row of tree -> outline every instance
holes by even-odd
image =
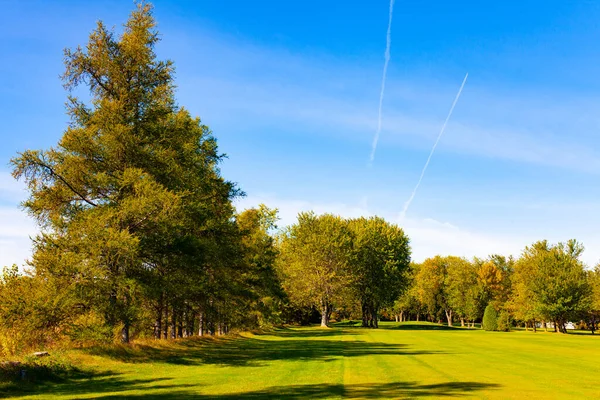
[[[410,262],[410,250],[408,238],[400,228],[377,217],[346,220],[340,217],[328,214],[317,216],[313,213],[299,213],[298,222],[285,229],[279,236],[279,244],[280,256],[277,263],[280,279],[290,301],[297,307],[315,307],[321,312],[321,326],[327,326],[333,310],[342,316],[351,316],[356,313],[356,306],[360,306],[360,313],[363,327],[377,327],[380,309],[391,305],[404,289],[406,272]]]
[[[236,186],[222,177],[218,167],[223,158],[210,130],[175,102],[172,62],[157,60],[154,49],[159,39],[150,4],[140,4],[130,17],[119,37],[99,22],[85,47],[65,51],[64,87],[70,91],[67,104],[70,123],[56,146],[44,151],[28,150],[13,158],[14,176],[26,183],[30,194],[23,207],[39,224],[41,232],[33,241],[33,254],[27,273],[22,274],[15,268],[5,270],[0,289],[0,336],[9,348],[28,343],[43,343],[62,337],[89,340],[112,338],[117,333],[125,343],[133,335],[142,336],[150,332],[157,338],[177,337],[208,332],[225,332],[235,326],[254,326],[278,321],[283,295],[273,267],[276,254],[273,239],[268,233],[275,221],[274,212],[263,207],[237,214],[231,202],[242,193]],[[83,88],[90,90],[84,101],[75,95]]]
[[[452,325],[454,319],[459,319],[463,325],[482,319],[486,306],[491,305],[500,315],[501,320],[511,319],[534,329],[539,324],[550,323],[555,329],[566,333],[566,322],[585,321],[585,326],[594,331],[600,314],[600,268],[588,270],[580,259],[584,247],[573,239],[565,243],[551,244],[546,241],[537,242],[525,248],[517,260],[496,255],[484,260],[476,259],[472,261],[454,256],[430,258],[419,264],[411,263],[410,282],[409,287],[388,311],[398,319],[404,319],[408,314],[417,319],[423,315],[436,322],[444,316],[448,325]]]

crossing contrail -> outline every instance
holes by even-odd
[[[449,112],[440,131],[432,149],[426,162],[424,166],[418,181],[408,200],[405,202],[404,207],[400,215],[400,219],[403,220],[410,205],[420,185],[433,154],[437,146],[440,139],[444,132],[448,122],[451,116],[464,87],[468,77],[468,73],[466,73],[459,90],[453,102]]]
[[[382,78],[380,95],[378,113],[378,120],[376,132],[373,140],[371,154],[370,153],[369,165],[371,165],[374,160],[376,150],[378,142],[381,129],[382,121],[382,107],[384,95],[387,70],[390,58],[391,36],[391,29],[393,12],[394,0],[390,0],[389,13],[389,19],[387,31],[386,42],[386,46],[384,58],[385,58],[383,71]]]

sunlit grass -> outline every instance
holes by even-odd
[[[386,323],[378,330],[336,326],[332,329],[304,328],[284,329],[263,334],[141,343],[131,346],[115,346],[68,352],[68,358],[82,370],[68,379],[6,386],[0,396],[18,398],[127,398],[226,399],[263,398],[267,399],[342,398],[467,397],[503,399],[508,398],[600,398],[600,342],[598,338],[586,335],[565,335],[541,332],[535,333],[521,331],[506,333],[451,328],[425,323]]]

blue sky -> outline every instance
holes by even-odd
[[[155,13],[163,39],[157,49],[159,57],[175,60],[178,101],[212,128],[227,159],[221,168],[225,177],[238,183],[248,196],[237,203],[241,209],[263,202],[279,209],[283,224],[292,223],[298,211],[310,209],[350,216],[377,214],[397,223],[402,206],[412,191],[466,71],[470,78],[402,225],[410,236],[416,261],[440,253],[471,257],[497,253],[518,255],[524,246],[542,238],[557,242],[577,237],[587,248],[583,258],[591,266],[600,260],[599,206],[600,146],[600,2],[523,1],[487,2],[399,1],[395,4],[391,36],[391,56],[383,108],[383,124],[375,161],[369,169],[367,165],[375,131],[389,7],[388,1],[207,1],[181,2],[155,1]],[[19,150],[47,148],[57,142],[68,122],[63,107],[66,96],[58,76],[63,72],[62,48],[84,44],[97,19],[119,29],[133,6],[131,2],[0,1],[0,121],[0,264],[21,263],[29,254],[29,236],[35,234],[36,228],[16,205],[25,197],[22,186],[11,179],[9,161]]]

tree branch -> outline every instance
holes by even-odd
[[[69,182],[59,174],[55,172],[53,168],[45,163],[38,159],[39,160],[31,160],[37,165],[47,169],[50,173],[52,175],[59,179],[62,182],[74,193],[82,200],[92,206],[97,208],[97,204],[96,204],[88,199],[74,188]]]

